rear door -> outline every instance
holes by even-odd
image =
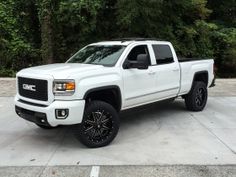
[[[173,97],[177,96],[178,92],[179,92],[180,82],[180,70],[178,61],[174,51],[173,47],[167,43],[161,43],[159,44],[152,44],[151,47],[151,54],[155,59],[156,63],[153,67],[152,65],[154,71],[156,72],[155,79],[155,89],[156,87],[155,94],[155,98],[157,99],[161,99]]]

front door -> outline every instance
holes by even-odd
[[[151,94],[155,89],[155,76],[156,72],[154,72],[152,67],[151,64],[149,53],[147,45],[139,45],[132,48],[126,60],[133,61],[137,60],[137,56],[140,54],[144,54],[148,55],[149,65],[148,69],[139,69],[135,68],[123,69],[123,73],[124,91],[124,108],[132,107],[146,102],[150,100]]]

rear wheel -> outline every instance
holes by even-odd
[[[185,104],[188,110],[195,111],[201,111],[203,110],[205,106],[207,101],[208,95],[207,87],[205,83],[200,81],[195,81],[197,82],[194,82],[191,90],[185,97],[184,95],[185,100]]]
[[[88,147],[93,148],[105,146],[112,142],[113,140],[116,136],[118,132],[119,128],[119,118],[116,110],[109,104],[105,102],[101,101],[93,101],[86,106],[83,118],[82,123],[76,126],[75,133],[76,137],[85,145]]]

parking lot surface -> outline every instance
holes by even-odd
[[[44,130],[16,116],[14,112],[13,98],[14,92],[8,93],[4,89],[3,85],[9,85],[9,88],[14,88],[14,80],[2,80],[0,96],[0,176],[45,176],[77,176],[90,176],[92,166],[100,166],[100,176],[109,176],[111,171],[114,176],[177,176],[182,173],[182,176],[205,174],[203,176],[236,176],[235,164],[236,160],[236,80],[231,79],[229,80],[217,80],[217,86],[210,90],[208,104],[203,112],[190,112],[186,110],[182,99],[178,99],[174,102],[169,104],[165,103],[154,104],[134,109],[121,113],[121,126],[117,137],[110,145],[102,148],[94,149],[89,149],[85,147],[74,138],[72,127],[61,127],[51,130]]]

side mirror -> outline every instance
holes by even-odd
[[[136,68],[141,69],[148,69],[148,64],[149,66],[148,59],[148,55],[146,54],[139,54],[137,57],[137,59],[138,67]]]
[[[137,56],[137,60],[135,61],[126,60],[123,66],[124,66],[124,69],[134,68],[141,69],[148,69],[149,64],[148,61],[148,55],[144,54],[140,54]]]

